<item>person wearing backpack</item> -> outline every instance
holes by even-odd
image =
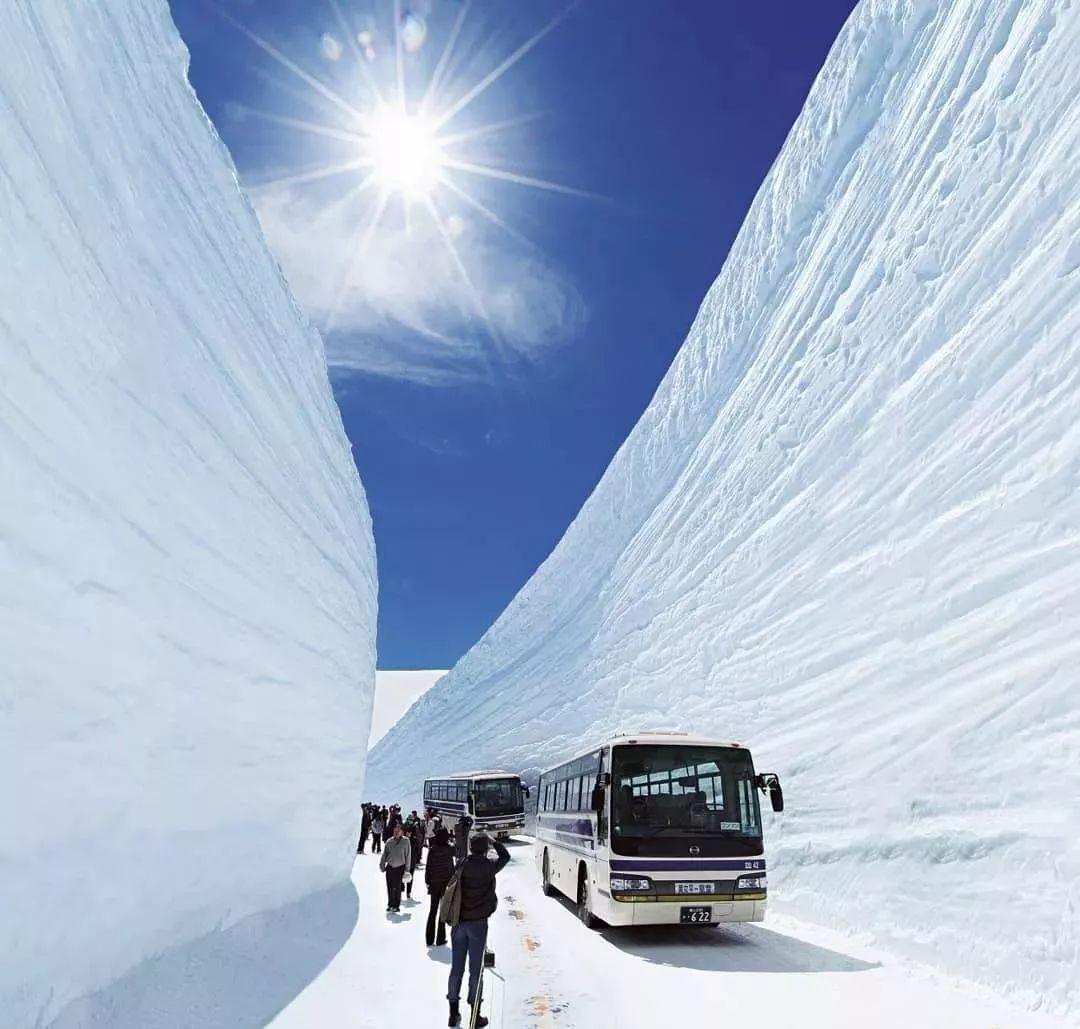
[[[488,929],[488,918],[497,909],[496,875],[510,860],[509,852],[499,841],[492,841],[484,833],[472,837],[469,844],[470,854],[458,868],[456,890],[447,889],[446,893],[456,893],[457,918],[447,918],[451,925],[452,963],[448,982],[449,1026],[460,1026],[460,991],[467,959],[469,968],[468,1003],[475,1008],[472,1024],[481,1029],[489,1022],[479,1011],[480,1000],[477,996]],[[493,845],[497,855],[495,863],[487,859],[487,850]]]
[[[453,851],[450,845],[448,831],[440,827],[435,832],[430,842],[425,871],[425,880],[430,898],[430,904],[426,927],[426,943],[428,947],[446,945],[446,923],[439,917],[442,898],[447,885],[453,876],[455,868]]]

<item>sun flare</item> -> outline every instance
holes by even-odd
[[[428,198],[439,183],[445,159],[435,126],[423,114],[411,114],[397,106],[385,104],[376,108],[366,120],[367,132],[362,145],[365,156],[370,158],[376,184],[383,190],[402,194],[405,198],[414,200]]]

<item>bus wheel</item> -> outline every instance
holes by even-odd
[[[591,929],[596,927],[597,920],[591,909],[589,886],[587,871],[583,867],[579,873],[578,894],[578,916],[585,927]]]
[[[542,890],[545,896],[553,896],[555,892],[550,879],[550,863],[548,851],[545,849],[543,856],[542,867]]]

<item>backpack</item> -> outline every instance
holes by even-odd
[[[461,905],[461,891],[460,886],[461,872],[463,865],[459,865],[446,886],[439,904],[439,920],[453,927],[459,924]]]

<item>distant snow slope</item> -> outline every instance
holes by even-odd
[[[45,1025],[67,1000],[110,981],[151,953],[344,880],[350,868],[373,686],[376,571],[369,515],[329,386],[321,343],[295,307],[237,184],[232,164],[186,82],[186,55],[163,1],[8,0],[0,6],[0,774],[4,830],[0,837],[0,1026]]]
[[[889,946],[988,983],[1020,1003],[1080,1012],[1080,333],[1080,77],[1080,5],[1063,0],[997,3],[865,0],[842,31],[691,332],[657,394],[558,547],[487,634],[372,753],[370,791],[415,797],[424,773],[465,765],[509,766],[533,773],[609,729],[673,724],[751,743],[761,766],[783,774],[790,811],[769,824],[770,881],[777,905],[805,917],[871,933]]]
[[[415,702],[446,674],[445,670],[381,670],[376,671],[376,684],[374,705],[372,710],[369,746],[373,746],[393,727]]]

